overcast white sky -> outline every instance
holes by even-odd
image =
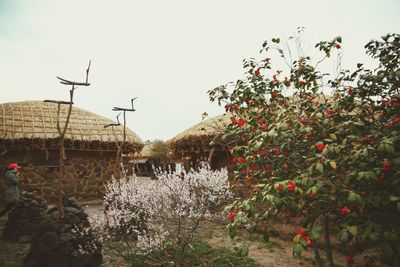
[[[288,37],[300,26],[305,26],[304,41],[306,52],[313,51],[313,45],[320,40],[330,40],[340,34],[343,38],[344,66],[352,68],[358,62],[364,60],[363,45],[370,40],[390,32],[400,33],[400,0],[343,0],[327,1],[321,0],[265,1],[205,0],[194,1],[188,0],[116,1],[88,0],[0,0],[0,102],[52,99],[68,99],[68,88],[59,84],[56,75],[74,80],[84,80],[88,60],[93,59],[90,77],[91,87],[77,89],[75,95],[75,105],[114,120],[116,113],[111,110],[113,106],[129,106],[129,98],[136,97],[136,112],[128,114],[128,126],[144,140],[153,139],[169,139],[201,120],[201,115],[205,110],[211,115],[218,115],[224,111],[215,104],[210,103],[206,92],[211,88],[243,77],[242,62],[243,58],[256,57],[263,41],[277,36]]]

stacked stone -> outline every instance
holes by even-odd
[[[83,210],[79,203],[74,199],[66,199],[64,202],[65,210],[65,214],[64,218],[60,218],[59,210],[56,208],[49,209],[46,220],[43,224],[42,231],[33,237],[30,250],[24,262],[24,267],[51,267],[55,266],[62,267],[82,267],[99,266],[102,262],[102,246],[95,238],[91,230],[87,215]]]
[[[29,242],[34,235],[40,231],[41,224],[44,220],[47,207],[47,203],[40,195],[35,186],[27,186],[24,191],[21,195],[21,201],[16,204],[13,210],[9,212],[7,222],[3,231],[3,239],[18,239],[24,242]]]

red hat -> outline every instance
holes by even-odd
[[[22,167],[15,163],[12,163],[8,165],[8,169],[21,169]]]

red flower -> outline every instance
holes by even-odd
[[[245,163],[246,162],[246,158],[240,157],[239,156],[238,161],[241,163]]]
[[[236,119],[237,118],[232,117],[231,120],[232,124],[236,125],[238,122]]]
[[[288,190],[292,192],[294,191],[296,187],[294,182],[290,181],[288,181]]]
[[[261,125],[260,127],[262,130],[266,130],[267,129],[267,125],[263,124],[265,125]]]
[[[394,107],[399,107],[400,106],[400,102],[394,101],[393,100],[391,104],[393,108]]]
[[[233,223],[235,219],[235,215],[234,215],[231,213],[230,212],[227,216],[227,219],[232,223]]]
[[[346,255],[345,258],[347,263],[352,263],[354,261],[352,256],[348,255]]]
[[[274,92],[272,92],[271,95],[272,98],[276,98],[278,95],[278,93]]]
[[[302,86],[306,83],[305,82],[304,80],[299,80],[299,85]]]
[[[298,227],[298,234],[301,236],[303,236],[303,228],[302,227]]]
[[[230,106],[231,105],[227,104],[225,106],[225,111],[227,112],[229,110]]]
[[[252,98],[251,101],[250,99],[248,103],[250,107],[251,106],[254,104],[254,100]]]
[[[343,216],[351,212],[351,210],[346,206],[342,208],[340,212],[341,215]]]
[[[381,106],[386,106],[386,105],[388,101],[389,100],[383,99],[381,101]]]
[[[253,177],[246,177],[245,180],[245,182],[250,183],[251,183],[255,180],[254,179]]]
[[[282,167],[283,169],[287,169],[288,167],[288,163],[286,162],[284,163],[283,163]]]
[[[318,143],[320,144],[316,144],[316,147],[319,152],[322,152],[324,150],[325,146],[323,143]]]
[[[240,127],[244,126],[245,122],[245,120],[241,118],[240,120],[239,118],[239,121],[237,123],[238,126]]]
[[[327,111],[326,109],[326,113],[329,117],[330,116],[334,114],[334,110],[332,109],[328,109]]]
[[[237,157],[233,157],[232,160],[233,163],[235,163],[239,160],[238,159]]]
[[[283,186],[282,184],[279,184],[276,189],[279,191],[282,191],[284,187]]]
[[[342,48],[341,47],[341,45],[340,44],[336,44],[335,48],[336,47],[338,49]]]
[[[260,126],[264,124],[264,120],[260,119],[257,121]]]
[[[281,153],[280,152],[279,148],[275,147],[273,149],[274,154],[277,156]]]
[[[392,119],[392,123],[395,123],[393,124],[400,122],[400,116],[393,116]]]
[[[385,161],[383,165],[383,170],[386,171],[390,170],[391,167],[391,163],[386,161]]]
[[[258,69],[253,73],[257,76],[260,76],[260,70]]]
[[[309,191],[311,192],[309,194],[310,198],[314,198],[315,194],[313,191]]]

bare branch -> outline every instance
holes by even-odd
[[[67,80],[63,78],[56,76],[60,81],[61,84],[75,86],[75,85],[80,86],[90,86],[90,83],[84,82],[78,82]]]
[[[66,101],[50,100],[45,100],[42,102],[47,102],[59,104],[71,105],[72,103],[72,105],[75,103],[68,101],[70,102]]]

